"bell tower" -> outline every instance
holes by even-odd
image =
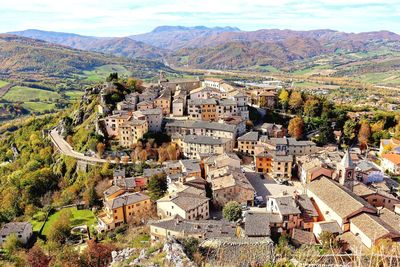
[[[355,168],[354,164],[351,159],[350,154],[348,149],[347,149],[344,156],[340,162],[337,166],[338,175],[339,183],[352,190],[354,182],[354,178]]]

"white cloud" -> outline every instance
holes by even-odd
[[[111,36],[120,36],[149,31],[153,28],[160,25],[176,25],[237,26],[246,30],[254,30],[262,28],[285,28],[301,30],[320,28],[330,28],[340,30],[357,32],[382,29],[398,31],[400,24],[400,2],[396,0],[308,0],[301,1],[285,0],[206,0],[202,1],[190,0],[148,0],[111,0],[13,0],[0,4],[0,32],[33,28],[58,31],[75,32],[83,34]]]

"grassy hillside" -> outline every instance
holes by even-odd
[[[60,95],[58,93],[51,91],[33,88],[21,86],[14,86],[4,95],[3,99],[4,99],[11,102],[25,102],[34,100],[41,101],[51,100],[53,101],[59,99],[60,99]]]
[[[169,70],[163,64],[153,61],[135,60],[131,60],[103,54],[77,50],[58,45],[56,45],[37,40],[9,35],[0,35],[0,75],[8,78],[32,82],[37,81],[46,82],[55,81],[66,78],[74,78],[76,74],[81,75],[86,71],[109,64],[122,65],[130,71],[135,76],[144,78],[155,74],[161,69]]]
[[[4,103],[1,108],[2,112],[0,120],[9,119],[21,115],[25,116],[26,112],[17,112],[22,108],[31,113],[48,113],[65,107],[72,101],[77,99],[85,86],[101,81],[112,72],[118,72],[121,77],[151,78],[158,75],[159,71],[174,72],[158,61],[128,59],[104,54],[73,49],[68,47],[49,43],[43,41],[12,35],[0,34],[0,93],[0,102]],[[3,88],[9,82],[16,84],[8,92]]]

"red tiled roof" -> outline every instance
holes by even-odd
[[[400,155],[398,154],[384,154],[383,153],[382,158],[386,159],[390,161],[396,165],[399,165],[400,163]]]

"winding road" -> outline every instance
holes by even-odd
[[[94,164],[100,164],[105,163],[109,160],[88,156],[74,150],[73,149],[66,141],[63,137],[59,135],[58,130],[54,129],[50,131],[49,135],[52,142],[61,154],[72,157],[78,160],[83,161]],[[112,164],[116,164],[115,160],[110,160],[108,161]],[[126,163],[129,164],[134,164],[134,163],[130,161]]]

